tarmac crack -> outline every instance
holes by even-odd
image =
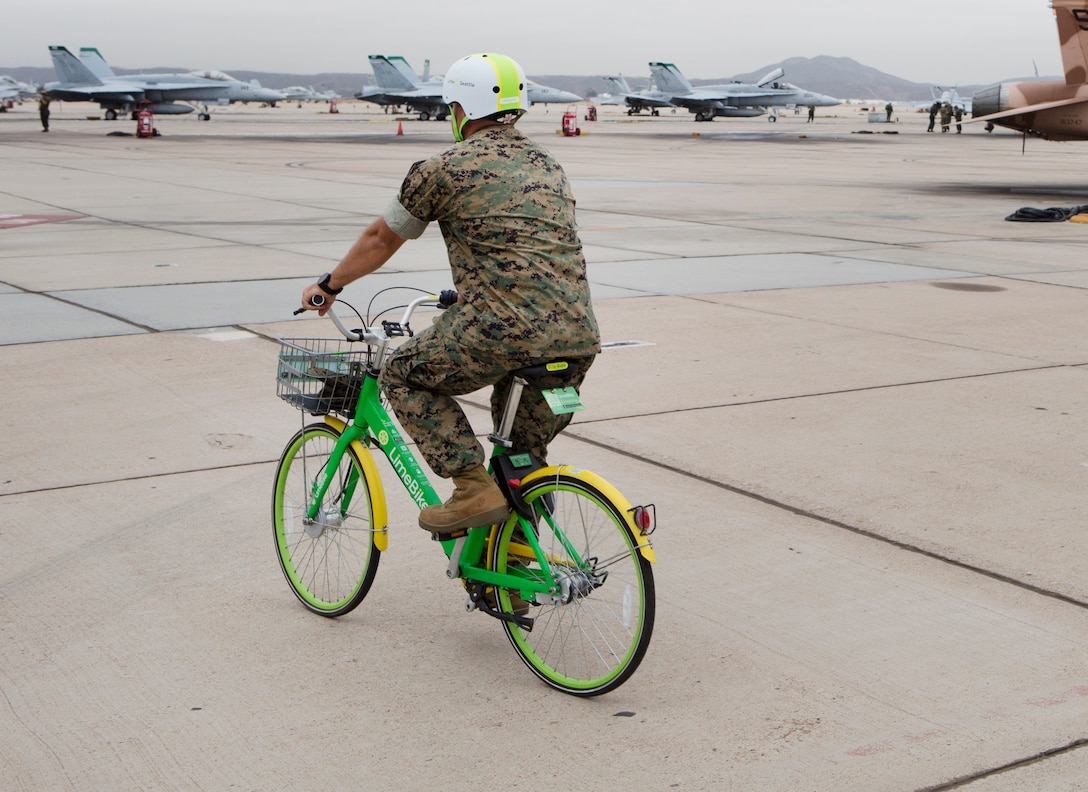
[[[919,789],[915,792],[947,792],[965,787],[975,782],[1029,766],[1088,746],[1088,739],[1082,738],[1057,748],[1047,750],[1025,758],[1017,760],[1001,766],[962,777],[940,784]]]

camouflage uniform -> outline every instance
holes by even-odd
[[[575,225],[574,202],[564,171],[549,153],[509,125],[485,128],[443,152],[411,167],[398,196],[382,214],[390,228],[405,240],[418,237],[430,221],[438,220],[446,243],[459,303],[442,313],[433,325],[402,346],[386,364],[381,383],[406,433],[415,440],[431,468],[442,477],[453,477],[484,462],[484,453],[455,397],[493,384],[492,413],[496,423],[503,408],[513,369],[558,358],[577,361],[584,373],[600,350],[598,329],[591,305],[585,263]],[[526,388],[514,427],[515,449],[545,457],[547,444],[568,424],[571,416],[554,416],[539,393]]]

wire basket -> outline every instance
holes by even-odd
[[[277,396],[299,409],[314,415],[337,414],[351,418],[354,414],[368,365],[373,363],[374,349],[369,346],[340,339],[297,338],[293,339],[280,339],[281,347],[278,360],[277,381]]]

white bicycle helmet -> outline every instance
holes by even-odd
[[[443,101],[448,105],[459,104],[466,115],[459,128],[452,110],[450,114],[455,138],[459,141],[463,140],[462,129],[466,121],[488,118],[507,124],[513,124],[530,106],[527,91],[527,82],[524,72],[518,63],[506,56],[496,53],[481,53],[464,57],[453,64],[446,73],[443,88]]]

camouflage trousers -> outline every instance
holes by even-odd
[[[492,426],[499,424],[512,380],[511,371],[552,359],[528,357],[525,352],[469,350],[433,325],[406,343],[390,356],[382,373],[381,386],[406,434],[415,441],[423,457],[437,475],[447,478],[461,474],[485,462],[484,451],[455,396],[464,395],[488,386],[494,386],[491,398]],[[555,415],[541,394],[533,388],[525,388],[511,432],[514,451],[533,453],[541,461],[546,460],[547,446],[570,422],[572,415]],[[565,358],[577,364],[581,371],[572,384],[578,388],[594,357]]]

